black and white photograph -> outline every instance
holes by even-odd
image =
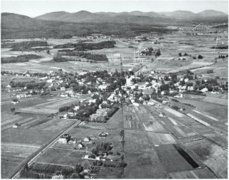
[[[1,179],[228,179],[228,0],[1,0]]]

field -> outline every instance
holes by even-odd
[[[89,97],[87,94],[86,96],[82,96],[79,98],[66,98],[56,97],[52,99],[51,98],[48,102],[42,103],[39,104],[31,107],[21,108],[18,110],[16,111],[20,112],[25,113],[44,114],[48,114],[55,113],[59,112],[59,108],[65,105],[70,105],[76,103],[80,100],[85,98],[88,99]]]
[[[208,141],[204,140],[200,140],[200,141],[195,142],[191,142],[184,145],[188,147],[188,148],[195,152],[204,163],[205,164],[210,167],[215,174],[220,177],[223,178],[227,177],[227,161],[228,157],[227,152],[226,152],[220,147],[211,143]]]
[[[82,158],[83,155],[85,155],[85,152],[79,152],[79,151],[64,149],[66,150],[61,149],[51,148],[47,151],[41,156],[36,160],[36,163],[56,164],[59,165],[67,165],[74,166],[79,163],[82,163],[84,160]]]
[[[29,156],[33,153],[37,151],[39,148],[39,146],[31,146],[14,143],[2,143],[1,146],[1,157],[2,161],[1,166],[1,177],[4,178],[9,178],[9,177],[11,174],[17,167],[19,165]]]
[[[227,107],[225,106],[215,104],[207,102],[202,101],[198,101],[190,99],[180,99],[180,102],[185,103],[187,103],[195,106],[196,108],[196,110],[206,112],[206,114],[207,114],[215,118],[223,121],[227,121],[228,114]]]

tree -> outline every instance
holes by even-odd
[[[73,174],[70,176],[70,179],[80,179],[80,178],[79,174],[75,173],[71,173]]]
[[[13,114],[14,114],[16,109],[14,108],[12,108],[10,109]]]
[[[182,53],[180,51],[178,55],[181,56],[182,56]]]
[[[198,55],[198,59],[203,59],[203,56],[202,55]]]

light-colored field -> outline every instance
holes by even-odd
[[[154,144],[156,146],[164,144],[176,144],[176,142],[174,138],[169,134],[158,133],[148,132],[147,133],[148,135],[152,144]]]
[[[171,113],[176,116],[179,117],[184,117],[184,115],[183,114],[168,107],[165,107],[167,108],[163,108],[170,113]]]
[[[217,98],[211,97],[208,97],[204,98],[204,101],[207,102],[221,105],[228,106],[228,100],[227,99]]]

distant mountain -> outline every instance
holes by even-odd
[[[168,17],[180,20],[188,20],[188,19],[190,20],[195,18],[196,14],[190,11],[184,11],[178,10],[180,11],[168,12],[163,12],[159,14],[164,15]]]
[[[10,13],[2,13],[1,16],[1,27],[4,28],[19,28],[30,27],[35,29],[42,26],[42,22],[39,21],[35,19],[31,18],[27,16],[21,15]]]
[[[45,20],[57,21],[68,22],[72,22],[79,23],[83,22],[104,23],[108,22],[111,23],[130,23],[143,24],[147,24],[166,23],[173,22],[173,20],[172,19],[168,17],[164,17],[157,13],[152,12],[146,13],[138,11],[129,12],[125,12],[115,13],[110,12],[104,13],[106,12],[93,13],[86,11],[78,11],[80,12],[66,14],[66,12],[62,13],[58,12],[49,13],[41,16],[36,17],[36,19]]]
[[[168,23],[174,23],[178,21],[204,21],[202,22],[210,21],[210,22],[219,20],[220,22],[228,20],[227,19],[228,15],[220,11],[208,10],[198,13],[194,13],[190,11],[186,11],[178,10],[179,11],[169,12],[163,12],[159,13],[155,12],[143,12],[139,11],[125,12],[116,13],[112,12],[103,12],[93,13],[86,11],[80,11],[75,13],[59,12],[48,13],[40,16],[36,17],[36,19],[49,20],[55,21],[72,22],[90,22],[101,23],[105,22],[114,23],[130,23],[143,24]]]
[[[219,11],[211,10],[207,10],[203,11],[199,13],[197,13],[197,16],[201,17],[205,17],[220,16],[229,16],[227,14]]]
[[[55,12],[47,13],[43,15],[37,17],[37,19],[44,20],[52,20],[57,21],[65,16],[69,15],[70,13],[63,11],[58,11],[60,12]]]

